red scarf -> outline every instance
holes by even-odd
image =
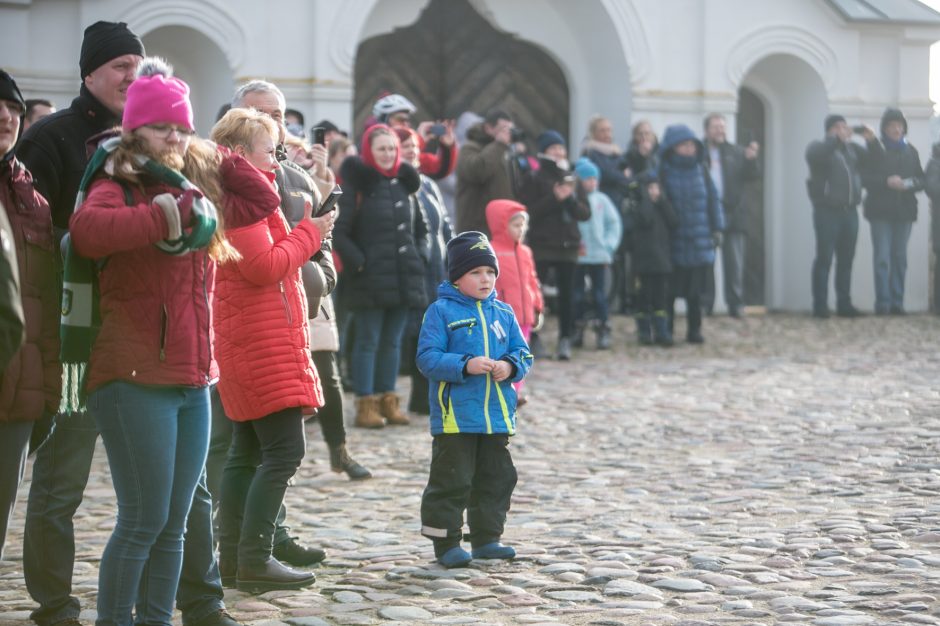
[[[397,134],[386,125],[382,124],[376,124],[367,129],[363,137],[361,144],[361,157],[364,163],[376,170],[384,176],[391,178],[397,176],[401,164],[400,143]],[[374,133],[383,128],[395,142],[396,151],[394,165],[389,169],[384,169],[378,166],[375,160],[371,146],[371,138]]]

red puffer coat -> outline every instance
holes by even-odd
[[[278,205],[281,200],[273,185],[273,174],[269,178],[239,157],[230,157],[223,164],[224,212],[227,223],[244,223],[244,215],[267,215],[250,224],[226,230],[227,239],[241,254],[242,260],[219,265],[215,305],[216,352],[220,369],[219,391],[227,416],[236,422],[258,419],[287,408],[316,408],[323,405],[323,393],[311,358],[307,322],[307,307],[300,271],[301,266],[320,249],[320,232],[306,219],[291,231]]]
[[[123,187],[112,179],[101,178],[92,183],[86,200],[70,219],[70,237],[76,251],[87,258],[104,260],[99,275],[102,327],[93,346],[87,383],[89,392],[111,381],[120,380],[143,385],[205,386],[218,377],[218,370],[212,356],[212,320],[210,304],[214,286],[215,264],[204,250],[176,256],[164,253],[152,244],[168,237],[168,228],[162,209],[152,206],[152,198],[161,193],[181,194],[180,190],[158,183],[133,192],[134,206],[127,206]]]
[[[34,189],[31,174],[14,158],[0,162],[0,203],[6,210],[12,229],[20,275],[21,294],[26,327],[25,342],[5,369],[0,372],[0,422],[37,420],[46,412],[53,415],[58,409],[61,390],[61,366],[59,360],[59,281],[57,273],[57,252],[53,234],[51,213],[48,202]]]
[[[514,215],[526,212],[526,208],[520,203],[510,200],[492,200],[486,207],[486,218],[492,236],[491,243],[499,263],[499,273],[496,283],[497,298],[511,306],[521,327],[536,325],[536,311],[542,311],[544,306],[541,290],[531,249],[526,245],[511,238],[508,232],[508,225]]]

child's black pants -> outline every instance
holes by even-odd
[[[512,493],[517,481],[517,474],[508,447],[508,435],[495,435],[460,433],[435,435],[433,439],[431,467],[428,483],[423,495],[421,508],[422,534],[434,541],[435,554],[438,558],[449,549],[459,544],[462,538],[465,509],[470,532],[468,538],[474,548],[499,540],[503,532]]]

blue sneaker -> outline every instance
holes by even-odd
[[[467,566],[471,561],[471,555],[459,546],[452,547],[440,557],[438,558],[438,562],[447,569],[463,567]]]
[[[494,542],[472,549],[472,557],[475,559],[512,559],[516,557],[516,552],[512,547],[504,545],[498,542]]]

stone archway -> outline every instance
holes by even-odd
[[[546,128],[555,128],[568,137],[569,123],[569,90],[565,75],[552,58],[536,46],[497,30],[466,0],[431,0],[415,24],[362,41],[357,52],[354,73],[354,129],[361,129],[376,99],[384,92],[402,93],[417,105],[417,119],[456,118],[464,111],[484,112],[496,106],[511,113],[517,125],[534,135]]]
[[[766,303],[770,309],[807,311],[811,306],[810,273],[815,251],[815,242],[811,206],[807,196],[805,182],[808,174],[804,153],[809,142],[822,136],[822,122],[828,110],[827,90],[819,73],[806,61],[792,54],[781,53],[765,56],[751,66],[743,76],[740,85],[753,92],[764,106],[764,216]]]
[[[207,136],[215,121],[217,112],[222,104],[230,101],[234,88],[233,74],[225,54],[211,39],[202,33],[186,26],[165,25],[146,33],[142,37],[148,54],[162,56],[174,66],[175,74],[190,85],[196,129],[202,136]]]

